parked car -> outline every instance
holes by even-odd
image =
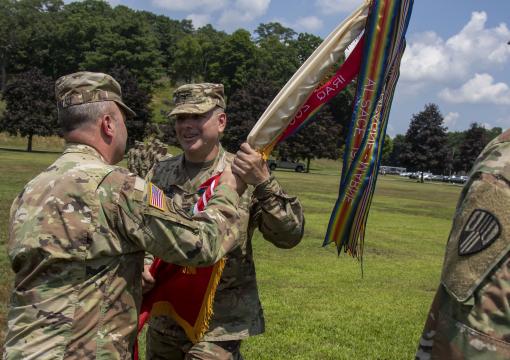
[[[460,176],[452,175],[450,178],[450,182],[460,184],[465,184],[463,183],[467,182],[468,178],[467,176]]]
[[[268,164],[271,171],[272,171],[278,168],[287,169],[291,169],[297,172],[304,172],[305,170],[305,164],[298,162],[283,160],[268,160]]]

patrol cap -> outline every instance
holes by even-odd
[[[218,106],[224,109],[226,108],[224,97],[224,87],[222,84],[204,83],[198,84],[189,84],[183,85],[176,89],[174,93],[174,101],[175,107],[169,114],[169,116],[173,116],[181,114],[203,114]]]
[[[132,116],[136,116],[135,112],[122,102],[122,97],[121,88],[118,82],[111,76],[103,73],[87,72],[79,72],[63,76],[56,80],[55,91],[58,109],[63,109],[75,105],[97,102],[108,101],[113,101],[123,109],[125,113]]]

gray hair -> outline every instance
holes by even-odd
[[[113,110],[112,106],[114,105],[114,101],[103,101],[99,102],[95,102],[80,104],[58,109],[58,119],[64,134],[79,128],[86,124],[90,124],[100,117],[106,114],[111,114]]]

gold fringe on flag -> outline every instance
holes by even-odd
[[[184,330],[189,339],[194,343],[199,342],[203,337],[205,333],[208,329],[210,320],[213,315],[214,296],[227,260],[223,258],[215,264],[208,285],[200,312],[196,320],[195,324],[190,324],[177,313],[171,304],[167,301],[160,301],[154,303],[151,311],[150,316],[168,316],[175,320]],[[194,269],[191,266],[190,269]],[[185,269],[183,268],[183,273]]]

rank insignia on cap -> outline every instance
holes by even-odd
[[[164,192],[152,183],[149,183],[149,192],[148,197],[149,205],[161,210],[164,211],[166,210],[165,196]]]
[[[475,209],[471,214],[460,235],[458,252],[460,256],[464,256],[476,253],[486,248],[494,242],[498,237],[500,235],[501,229],[500,223],[496,217],[488,211],[479,209]]]

